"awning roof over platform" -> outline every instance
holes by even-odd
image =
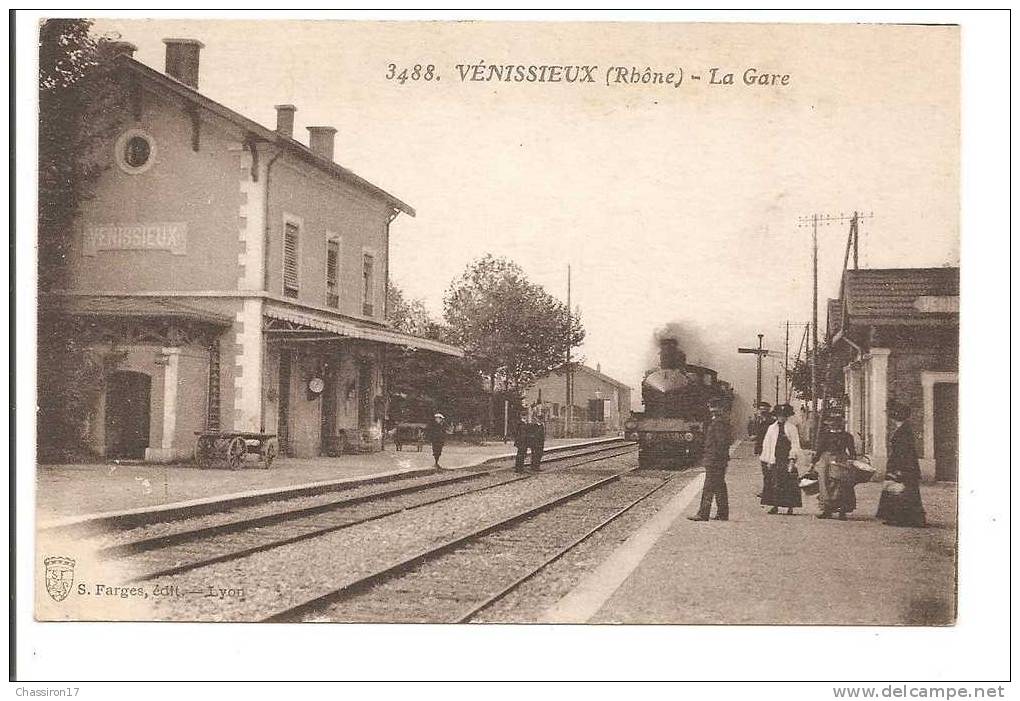
[[[328,318],[324,315],[286,308],[281,305],[267,304],[264,310],[264,317],[290,323],[298,327],[289,329],[275,328],[267,328],[266,333],[272,337],[283,339],[291,336],[324,340],[339,339],[354,339],[370,341],[428,351],[455,357],[464,357],[462,349],[438,341],[418,337],[353,319],[336,319]]]
[[[177,318],[203,322],[219,326],[229,326],[234,321],[230,315],[216,312],[182,303],[173,299],[156,297],[114,296],[86,296],[50,297],[46,298],[46,306],[61,313],[79,316],[116,317]]]

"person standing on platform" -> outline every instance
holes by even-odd
[[[786,508],[788,515],[793,513],[794,508],[802,506],[801,496],[796,468],[796,461],[801,449],[800,438],[796,427],[790,419],[794,411],[787,403],[775,407],[776,422],[769,427],[764,437],[760,460],[768,466],[765,483],[761,498],[761,504],[770,507],[768,514],[777,514],[780,508]]]
[[[425,431],[427,439],[431,445],[435,463],[435,467],[440,467],[440,458],[442,454],[445,443],[446,433],[446,424],[444,415],[440,413],[435,413],[432,421],[427,424]]]
[[[830,518],[835,512],[840,520],[846,520],[846,514],[854,511],[856,507],[855,484],[853,470],[849,462],[857,456],[852,436],[844,430],[842,416],[828,416],[824,422],[824,430],[819,436],[818,446],[811,464],[813,468],[817,468],[819,491],[818,497],[820,512],[817,517],[823,519]]]
[[[530,407],[518,428],[515,444],[517,451],[515,463],[515,471],[521,472],[525,471],[525,461],[528,450],[531,450],[531,470],[535,472],[539,471],[544,450],[545,431],[543,407],[539,402]]]
[[[774,422],[774,417],[770,414],[771,406],[768,402],[763,401],[758,404],[755,414],[749,422],[748,431],[748,435],[753,439],[753,453],[756,457],[761,455],[764,438],[769,426]],[[760,461],[763,481],[762,492],[764,491],[768,465],[764,461]],[[762,496],[759,492],[758,497]]]
[[[699,509],[696,515],[687,517],[693,521],[709,521],[713,498],[716,503],[716,520],[727,521],[729,513],[728,494],[725,478],[731,440],[730,426],[725,416],[725,407],[720,403],[712,403],[709,407],[711,419],[706,432],[703,461],[705,469],[705,477]]]
[[[883,489],[880,499],[877,515],[886,525],[914,527],[925,527],[926,521],[919,488],[921,475],[917,455],[913,430],[907,422],[911,408],[898,402],[888,402],[887,413],[895,427],[890,437],[886,473],[888,479],[902,485],[902,490],[897,493]]]

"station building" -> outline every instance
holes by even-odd
[[[841,297],[828,303],[828,337],[843,361],[847,429],[855,438],[858,449],[871,457],[874,465],[884,470],[890,429],[886,410],[887,400],[894,399],[911,407],[910,423],[914,430],[922,473],[926,480],[957,480],[959,431],[958,420],[959,278],[959,268],[919,268],[915,269],[869,269],[847,270],[844,274]]]
[[[601,367],[593,368],[580,364],[573,364],[572,385],[573,410],[570,416],[573,422],[580,424],[592,424],[597,433],[611,433],[620,431],[631,410],[631,387],[601,372]],[[567,407],[566,372],[561,368],[535,381],[525,392],[526,406],[542,401],[548,408],[547,432],[552,431],[552,435],[558,435],[567,430],[564,425],[568,415]]]
[[[461,355],[459,348],[397,332],[385,322],[390,224],[399,214],[415,215],[412,207],[334,162],[334,127],[309,127],[308,146],[293,138],[295,106],[277,105],[277,127],[271,130],[204,96],[198,89],[200,41],[167,38],[165,74],[134,59],[132,44],[116,43],[117,76],[126,96],[118,112],[110,115],[113,132],[99,150],[102,170],[91,198],[83,204],[73,236],[65,288],[40,299],[40,314],[60,314],[61,323],[72,324],[102,376],[87,429],[89,446],[97,455],[161,461],[184,460],[192,454],[198,430],[226,430],[277,433],[282,454],[308,456],[380,449],[385,408],[384,349],[391,344],[436,354]]]

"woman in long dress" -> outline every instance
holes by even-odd
[[[816,517],[824,519],[830,518],[835,512],[840,520],[846,520],[846,514],[855,511],[856,501],[854,475],[849,461],[857,456],[852,436],[833,418],[826,422],[826,430],[820,434],[819,443],[811,466],[817,468],[819,489],[818,499],[821,512]]]
[[[903,485],[902,491],[898,494],[885,490],[881,494],[877,515],[886,525],[916,527],[925,527],[925,514],[920,494],[920,472],[913,432],[907,420],[910,412],[909,407],[898,403],[890,403],[887,408],[887,412],[895,427],[890,438],[886,474],[887,478]]]
[[[802,506],[801,496],[795,464],[801,449],[799,435],[796,427],[789,419],[794,411],[788,404],[776,405],[773,411],[777,420],[768,427],[762,445],[761,462],[766,465],[766,477],[760,504],[771,507],[768,514],[777,514],[780,508],[787,508],[787,514],[793,514],[793,509]]]

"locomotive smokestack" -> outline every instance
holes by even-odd
[[[676,339],[672,338],[664,338],[659,341],[660,368],[665,369],[684,369],[686,365],[686,356],[678,347],[678,343]]]

